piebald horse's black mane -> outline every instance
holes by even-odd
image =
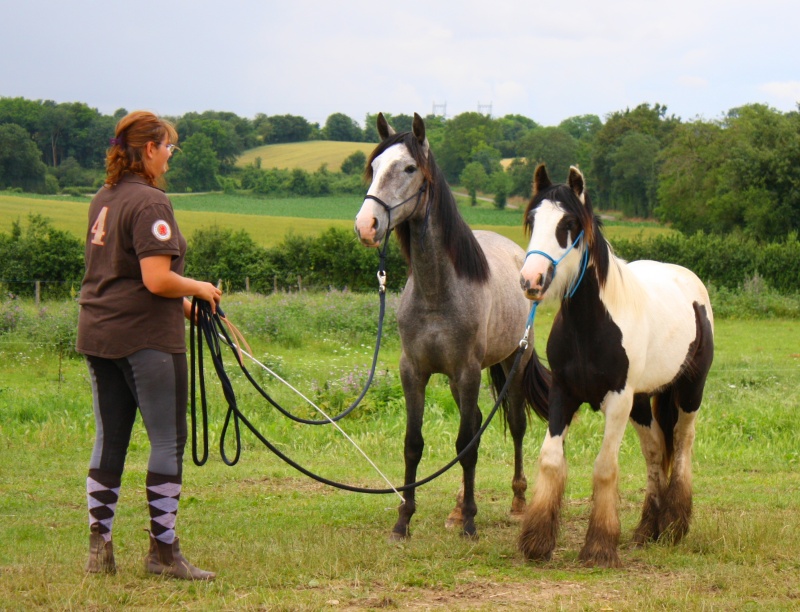
[[[441,230],[443,245],[458,276],[484,284],[489,279],[489,266],[484,253],[471,230],[459,212],[455,199],[441,170],[435,162],[432,152],[424,147],[411,132],[403,132],[389,136],[380,143],[372,153],[366,165],[365,178],[368,184],[372,181],[372,161],[394,144],[403,144],[414,159],[424,178],[426,189],[424,194],[428,208],[426,214],[427,222],[433,221]],[[409,221],[404,221],[396,226],[395,230],[404,256],[410,264],[411,257]]]
[[[590,265],[594,267],[599,286],[604,287],[608,277],[610,258],[612,250],[610,245],[602,233],[602,220],[594,214],[591,202],[588,193],[584,192],[585,203],[581,201],[572,189],[566,184],[552,184],[543,188],[533,195],[525,211],[524,218],[524,226],[527,236],[531,235],[532,229],[530,213],[534,210],[545,200],[557,203],[562,210],[569,216],[575,219],[578,227],[572,234],[573,241],[582,229],[584,233],[583,240],[589,249]]]

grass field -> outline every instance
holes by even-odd
[[[172,197],[177,219],[184,234],[189,238],[195,230],[215,225],[236,231],[245,229],[255,241],[265,247],[273,246],[278,243],[290,232],[300,235],[317,235],[332,226],[352,229],[355,215],[363,202],[360,196],[338,196],[322,198],[262,198],[244,195],[213,194],[177,195]],[[13,221],[20,220],[24,223],[29,213],[38,213],[52,220],[54,227],[71,233],[82,240],[85,236],[87,211],[89,198],[67,197],[38,197],[0,192],[0,232],[9,232]],[[522,246],[527,244],[521,226],[521,211],[517,209],[498,210],[485,202],[477,207],[470,207],[465,198],[459,198],[462,214],[473,229],[490,229],[510,238]],[[673,231],[653,223],[632,223],[613,220],[607,221],[606,234],[610,239],[629,238],[640,235],[649,236]]]
[[[261,160],[261,167],[267,169],[273,168],[284,169],[300,168],[309,172],[313,172],[319,169],[323,164],[327,164],[329,171],[338,172],[343,161],[356,151],[362,151],[368,157],[375,148],[375,143],[365,143],[322,141],[308,141],[304,142],[267,145],[246,151],[237,161],[236,165],[242,167],[252,164],[259,156]]]
[[[799,321],[719,319],[716,326],[716,353],[698,423],[694,457],[694,521],[686,540],[674,547],[629,548],[630,534],[637,521],[645,483],[644,464],[633,429],[628,427],[620,454],[620,507],[623,526],[622,570],[584,569],[576,558],[588,521],[592,465],[602,437],[604,419],[584,407],[566,445],[570,472],[558,544],[551,563],[525,563],[515,549],[519,525],[508,516],[513,452],[500,422],[492,423],[481,444],[477,483],[479,540],[466,540],[443,527],[461,478],[457,468],[420,490],[410,541],[392,546],[385,541],[396,518],[397,497],[346,493],[321,485],[294,472],[245,433],[243,457],[232,469],[223,465],[216,450],[224,410],[217,384],[210,384],[212,455],[207,465],[196,467],[187,453],[178,529],[187,558],[220,574],[213,584],[189,584],[148,577],[141,566],[146,550],[144,484],[148,445],[141,423],[135,428],[114,529],[118,574],[110,577],[84,575],[87,536],[84,482],[93,433],[90,391],[84,364],[77,357],[60,360],[51,343],[63,321],[75,320],[75,304],[66,302],[37,311],[32,304],[5,303],[3,324],[16,315],[20,332],[0,334],[0,610],[30,609],[345,610],[401,609],[468,610],[797,610],[800,599],[800,449],[797,443],[796,402],[800,389]],[[350,402],[371,357],[377,302],[375,296],[334,293],[317,295],[229,296],[225,308],[251,341],[256,356],[333,412]],[[304,465],[336,480],[373,488],[386,485],[336,431],[292,424],[269,408],[226,359],[243,410],[275,444]],[[398,342],[395,328],[389,324],[375,384],[365,404],[341,425],[395,484],[402,481],[403,401],[397,377]],[[419,473],[428,474],[452,457],[458,414],[445,380],[436,376],[428,392],[424,432],[427,446]],[[532,482],[545,425],[534,420],[525,441],[526,470]],[[554,312],[541,308],[536,323],[536,346],[541,352]],[[251,364],[252,371],[280,401],[296,407],[299,403]],[[480,401],[486,416],[492,401],[486,388]],[[387,320],[391,320],[397,296],[390,296]]]

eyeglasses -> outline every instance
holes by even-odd
[[[166,145],[167,150],[171,153],[176,149],[176,145],[171,143]]]

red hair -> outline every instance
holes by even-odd
[[[116,125],[114,138],[106,156],[106,185],[115,186],[127,172],[143,176],[152,185],[156,185],[156,178],[148,169],[145,163],[145,149],[148,142],[162,143],[166,136],[170,143],[176,143],[178,139],[177,131],[171,123],[148,111],[133,111],[121,119]]]

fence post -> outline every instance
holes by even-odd
[[[249,276],[245,278],[245,289],[246,293],[249,293],[250,291],[250,281]]]
[[[38,308],[40,304],[41,292],[41,284],[38,280],[34,282],[35,286],[35,303]]]

